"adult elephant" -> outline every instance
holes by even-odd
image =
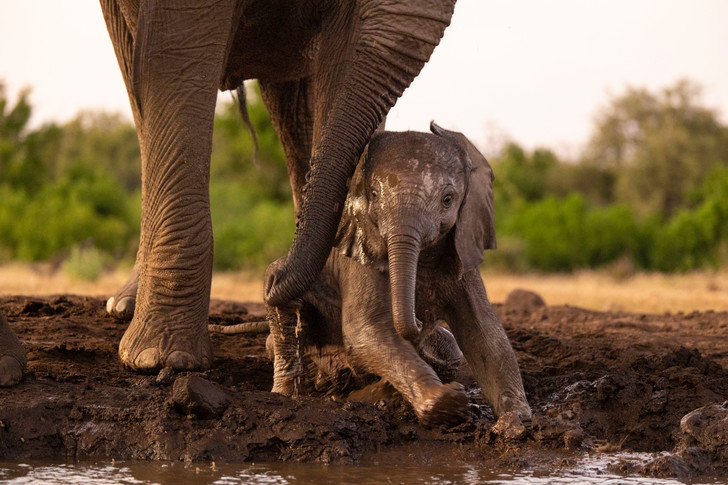
[[[317,277],[329,254],[347,193],[347,185],[363,149],[392,106],[426,63],[452,17],[455,0],[163,0],[101,0],[103,12],[131,103],[142,154],[142,224],[136,266],[130,282],[109,303],[111,313],[133,310],[133,318],[120,344],[119,353],[124,364],[139,371],[151,371],[167,365],[177,369],[207,368],[213,360],[207,326],[212,262],[212,239],[208,188],[212,130],[217,90],[237,89],[247,79],[258,78],[263,98],[284,147],[299,221],[287,262],[266,283],[266,301],[278,307],[300,296]]]

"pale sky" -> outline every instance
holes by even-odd
[[[622,94],[628,85],[658,90],[686,77],[704,86],[703,103],[719,112],[724,123],[728,121],[728,0],[458,0],[452,23],[429,63],[388,116],[388,129],[426,130],[431,118],[446,128],[463,131],[487,154],[505,137],[531,149],[542,145],[567,155],[575,155],[591,133],[594,114],[614,95]],[[34,123],[69,120],[81,109],[102,109],[121,112],[131,119],[126,94],[97,0],[0,0],[0,78],[5,80],[12,96],[23,86],[33,87]]]

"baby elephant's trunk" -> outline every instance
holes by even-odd
[[[389,237],[388,244],[389,271],[393,318],[395,329],[400,336],[409,341],[415,342],[419,336],[420,329],[417,323],[415,315],[415,295],[417,266],[420,250],[420,236],[413,231],[408,233],[400,232]]]

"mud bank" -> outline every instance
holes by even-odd
[[[205,461],[296,461],[334,463],[474,463],[540,469],[560,467],[585,454],[618,451],[665,452],[642,464],[616,460],[611,466],[615,471],[675,477],[728,475],[728,313],[711,312],[657,315],[595,312],[566,306],[546,306],[526,294],[495,306],[516,349],[529,400],[536,414],[530,428],[520,427],[518,422],[495,421],[465,365],[456,378],[467,387],[473,404],[471,421],[452,429],[426,429],[418,425],[411,409],[398,398],[369,403],[349,402],[331,395],[293,399],[268,392],[272,382],[272,365],[265,355],[265,335],[212,335],[216,361],[212,369],[202,373],[136,375],[123,368],[116,357],[117,346],[126,325],[106,315],[102,298],[63,295],[43,298],[19,296],[0,298],[0,306],[28,351],[28,374],[17,388],[0,389],[0,457],[5,460],[53,458],[96,458]],[[210,322],[224,325],[263,319],[262,304],[212,301]]]

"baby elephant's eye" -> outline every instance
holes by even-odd
[[[370,197],[372,201],[377,200],[377,199],[379,195],[377,191],[378,190],[372,189],[370,195]]]
[[[448,193],[443,196],[442,200],[442,204],[445,208],[449,208],[451,205],[453,201],[453,194],[449,193]]]

